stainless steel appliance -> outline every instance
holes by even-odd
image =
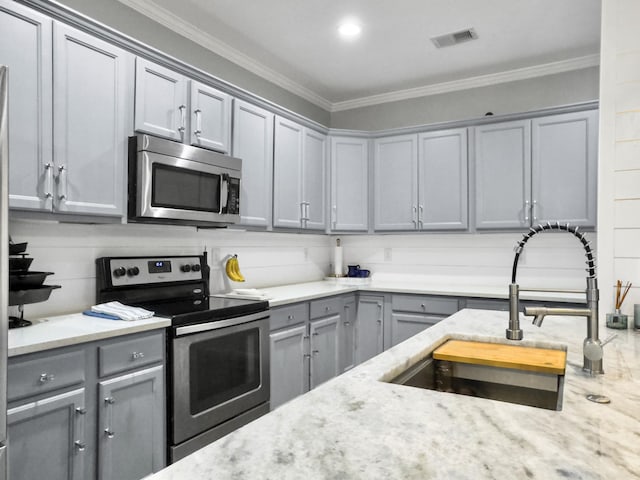
[[[148,135],[140,134],[129,138],[129,167],[128,214],[131,221],[209,226],[220,226],[240,222],[240,187],[242,160],[197,147],[190,146]]]
[[[167,370],[168,458],[171,463],[218,439],[269,411],[270,380],[269,375],[269,302],[208,296],[208,268],[205,255],[195,256],[147,257],[106,257],[97,259],[97,302],[117,300],[128,305],[140,306],[172,319],[167,338],[168,366]]]
[[[7,341],[8,319],[8,264],[9,246],[8,223],[8,91],[8,72],[6,67],[0,65],[0,276],[0,405],[0,480],[7,479],[7,424],[6,420],[7,402],[7,364],[8,348]]]

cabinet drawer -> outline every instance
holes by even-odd
[[[270,329],[271,331],[305,322],[309,320],[309,314],[308,303],[302,303],[276,308],[270,310]]]
[[[336,314],[341,312],[343,303],[343,297],[331,297],[310,302],[310,316],[311,320],[323,317]]]
[[[431,297],[415,295],[394,295],[392,298],[392,310],[399,311],[422,313],[432,313],[446,315],[450,315],[458,311],[458,298],[452,298]]]
[[[84,383],[85,377],[85,366],[86,362],[84,349],[70,351],[34,358],[30,356],[18,357],[10,359],[7,372],[8,376],[8,402]]]
[[[99,371],[99,376],[102,377],[134,369],[137,369],[150,364],[161,362],[164,356],[164,343],[162,333],[157,333],[152,335],[120,341],[98,347]]]

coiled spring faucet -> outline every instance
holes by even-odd
[[[599,294],[597,283],[595,261],[589,241],[585,238],[585,234],[578,231],[580,227],[572,227],[567,224],[562,226],[559,222],[555,224],[549,223],[531,228],[518,243],[512,269],[512,278],[509,287],[509,324],[506,330],[506,339],[521,340],[524,336],[519,324],[519,291],[521,290],[516,282],[516,275],[519,257],[529,239],[538,233],[550,230],[557,230],[569,232],[579,239],[584,248],[587,261],[586,296],[587,304],[586,308],[565,308],[525,307],[523,315],[534,316],[533,324],[540,327],[546,315],[583,316],[587,317],[587,336],[583,343],[583,353],[584,359],[583,370],[593,374],[603,374],[603,343],[599,340],[598,325],[598,310]],[[550,291],[543,289],[522,289],[522,291]]]

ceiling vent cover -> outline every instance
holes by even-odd
[[[469,41],[474,40],[478,38],[478,36],[474,29],[468,29],[443,35],[436,37],[430,38],[437,48],[441,48],[451,46]]]

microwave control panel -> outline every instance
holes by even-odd
[[[228,193],[227,206],[225,210],[224,208],[222,213],[224,213],[235,215],[240,215],[240,178],[229,177],[228,182]]]

